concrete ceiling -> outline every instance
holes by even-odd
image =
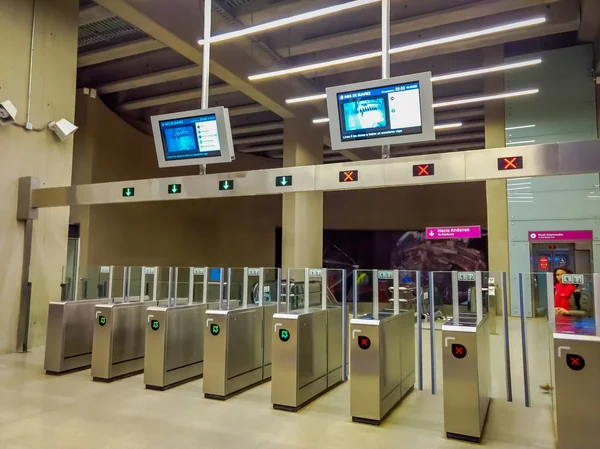
[[[236,150],[280,159],[283,145],[281,120],[296,116],[317,117],[326,115],[324,102],[301,105],[286,105],[285,98],[324,92],[325,87],[378,78],[380,74],[380,61],[375,59],[308,72],[302,75],[255,82],[248,81],[248,75],[378,50],[380,45],[380,3],[375,4],[246,38],[212,45],[210,105],[230,107]],[[149,132],[149,116],[200,107],[202,48],[197,43],[203,32],[203,0],[81,0],[80,16],[78,86],[97,89],[103,100],[126,120],[145,132]],[[506,57],[586,42],[597,42],[600,17],[596,0],[391,0],[391,41],[394,46],[544,14],[549,20],[543,25],[392,56],[392,76],[428,70],[439,74],[482,66],[488,47],[504,46]],[[213,35],[344,2],[348,0],[213,0]],[[467,105],[453,110],[436,113],[436,121],[462,120],[463,128],[439,133],[436,142],[401,149],[403,154],[474,149],[484,147],[484,115],[482,106]],[[441,84],[434,87],[435,98],[480,94],[484,88],[483,78]],[[325,139],[324,161],[374,157],[375,152],[367,150],[341,154],[330,150]]]

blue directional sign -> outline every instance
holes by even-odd
[[[276,179],[276,187],[285,187],[292,186],[293,179],[292,176],[277,176]]]

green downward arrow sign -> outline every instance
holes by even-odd
[[[281,181],[281,185],[285,186],[287,184],[287,180],[284,176]]]
[[[225,190],[229,189],[229,184],[226,180],[223,186]]]

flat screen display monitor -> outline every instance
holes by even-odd
[[[332,149],[343,150],[383,145],[390,145],[435,140],[433,109],[433,98],[430,72],[334,87],[327,89],[327,99]]]
[[[234,159],[234,151],[228,109],[221,107],[160,115],[151,117],[153,132],[159,167],[167,167],[195,165],[230,162]]]

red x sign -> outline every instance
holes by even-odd
[[[339,174],[339,182],[353,182],[358,181],[358,171],[356,170],[352,170],[348,171],[340,171]]]
[[[413,176],[418,177],[426,176],[430,176],[434,175],[434,168],[435,168],[434,164],[421,164],[417,165],[413,165]]]
[[[567,366],[571,369],[575,371],[580,371],[584,369],[585,367],[585,361],[583,357],[579,355],[575,354],[568,354],[566,355],[567,359]]]
[[[358,343],[360,348],[365,350],[370,348],[371,344],[371,342],[369,338],[365,336],[359,336],[358,339]]]
[[[515,157],[510,157],[498,158],[498,170],[502,171],[522,169],[523,167],[523,156],[517,156]]]
[[[461,359],[467,356],[467,351],[466,347],[460,344],[452,344],[452,353],[456,358]]]

